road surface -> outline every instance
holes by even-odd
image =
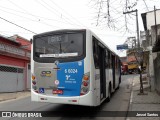
[[[44,119],[47,120],[53,119],[56,120],[85,120],[89,119],[98,120],[125,120],[125,116],[126,116],[127,112],[124,112],[125,115],[122,116],[124,117],[115,117],[113,116],[108,117],[107,113],[108,115],[109,113],[105,111],[115,111],[110,113],[114,113],[115,115],[120,113],[116,111],[128,111],[130,98],[131,90],[131,86],[132,80],[134,75],[123,75],[122,77],[122,81],[119,89],[114,92],[113,94],[110,102],[106,102],[106,100],[101,106],[97,107],[76,106],[74,105],[63,105],[57,104],[45,103],[31,102],[30,97],[24,98],[18,100],[14,100],[7,102],[1,102],[0,105],[0,111],[20,111],[24,113],[25,111],[29,112],[30,111],[37,111],[41,112],[44,111],[48,111],[50,112],[46,112],[47,116],[51,116],[54,114],[58,115],[53,118],[54,117],[49,117],[41,118],[22,118],[27,120],[29,119],[36,120]],[[0,118],[0,119],[7,120],[16,120],[23,119],[21,118]],[[74,117],[64,116],[67,114],[65,113],[69,113],[71,115],[75,115]],[[60,111],[58,114],[54,111]],[[93,114],[93,116],[89,116],[92,114]]]

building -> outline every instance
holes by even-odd
[[[149,56],[148,60],[149,62],[149,74],[151,86],[151,90],[153,91],[155,90],[159,92],[160,94],[160,71],[159,73],[160,67],[160,9],[156,9],[158,10],[150,11],[146,13],[141,14],[145,31],[146,33],[146,40],[144,42],[146,46],[145,47],[149,52]]]
[[[30,52],[31,50],[30,45],[31,45],[29,41],[17,35],[16,35],[9,38],[2,36],[0,36],[0,84],[0,92],[9,92],[22,91],[30,88]]]

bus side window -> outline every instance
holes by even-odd
[[[94,36],[93,39],[93,55],[95,67],[97,70],[99,67],[99,58],[98,51],[99,53],[98,48],[98,42]]]
[[[110,64],[109,66],[110,62],[109,64],[109,52],[110,51],[106,50],[106,55],[105,62],[106,60],[105,64],[105,68],[109,68]]]
[[[117,68],[117,57],[115,57],[115,68]]]
[[[110,52],[110,68],[113,68],[112,64],[113,62],[112,54]]]
[[[108,51],[108,67],[110,70],[111,66],[111,54],[109,50]]]

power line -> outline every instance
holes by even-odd
[[[29,11],[27,11],[13,2],[9,0],[8,0],[9,2],[18,8],[24,11],[26,12],[24,13],[27,13],[39,20],[40,19],[36,17],[29,13],[27,12]]]
[[[34,34],[38,34],[34,32],[21,26],[14,23],[5,19],[5,18],[0,17],[0,19],[1,19],[16,26],[30,32]]]
[[[37,21],[35,20],[34,20],[25,16],[22,16],[11,12],[5,11],[7,10],[0,9],[0,11],[10,14],[23,18],[25,18],[31,21]]]
[[[69,20],[69,23],[73,23],[73,21],[70,20],[69,18],[64,15],[56,9],[47,3],[45,1],[41,0],[42,2],[45,3],[46,5],[49,6],[50,8],[53,9],[54,11],[57,11],[57,13],[59,13],[61,16],[62,20],[63,18],[66,18],[65,22],[67,20]],[[80,25],[76,24],[77,26],[80,26],[81,24]],[[55,5],[54,2],[51,1]],[[56,5],[56,7],[59,7]],[[64,16],[64,17],[63,16]],[[68,21],[67,21],[68,22]]]
[[[39,23],[44,24],[51,27],[51,26],[54,27],[58,27],[56,26],[50,25],[44,22],[40,21],[40,19],[36,16],[32,14],[31,14],[27,11],[13,2],[9,0],[7,0],[15,6],[24,11],[25,11],[25,14],[28,14],[37,19],[39,20],[35,22],[41,22]]]
[[[69,23],[64,21],[60,21],[61,20],[51,19],[51,18],[46,18],[41,16],[34,15],[27,12],[27,13],[26,12],[22,12],[22,11],[17,11],[18,10],[10,9],[10,8],[7,8],[2,6],[0,6],[1,8],[8,9],[8,10],[14,11],[19,13],[26,14],[26,15],[29,15],[34,17],[37,17],[38,18],[38,20],[33,20],[30,18],[13,13],[16,13],[9,12],[2,9],[0,9],[2,11],[10,14],[12,14],[16,16],[19,16],[19,17],[25,18],[34,22],[38,22],[42,24],[47,25],[47,26],[58,27],[58,26],[49,25],[48,23],[45,22],[42,22],[42,20],[39,19],[39,18],[42,18],[43,20],[52,20],[52,21],[56,21],[56,22],[64,23],[65,24],[67,23],[71,25],[77,25],[72,23]],[[38,17],[39,17],[39,18]]]
[[[56,27],[57,28],[59,26],[54,26],[44,22],[40,21],[41,20],[37,17],[39,16],[36,16],[32,14],[31,14],[27,11],[13,2],[9,0],[7,0],[15,6],[24,11],[26,12],[20,12],[23,13],[28,14],[37,19],[39,19],[35,22],[40,22],[42,24],[46,25],[50,27],[53,26],[51,27]],[[29,19],[31,18],[26,18]],[[33,19],[32,21],[34,21]],[[13,14],[13,13],[12,12],[12,14]]]
[[[5,33],[14,33],[18,34],[16,33],[23,34],[33,34],[29,32],[25,32],[13,31],[0,31],[0,32]]]
[[[59,8],[66,13],[71,17],[77,22],[84,26],[86,25],[84,25],[79,21],[68,13],[67,11],[63,9],[58,5],[54,2],[52,1],[54,0],[50,0],[53,4]]]
[[[53,13],[57,15],[59,17],[61,17],[62,14],[58,11],[56,9],[52,9],[54,8],[42,0],[43,4],[41,2],[37,1],[36,2],[43,6],[45,8],[50,12],[53,14]],[[74,25],[73,22],[69,21],[65,20],[67,19],[62,19],[65,21],[69,24]],[[81,26],[79,25],[75,24],[77,25],[75,26]],[[47,8],[47,6],[48,6],[48,7]],[[56,12],[55,13],[55,11],[56,11]]]
[[[50,27],[54,27],[57,28],[59,26],[54,26],[47,23],[41,21],[33,20],[30,18],[29,18],[15,14],[15,13],[8,12],[1,9],[0,10],[6,13],[12,14],[13,15],[18,16],[22,18],[25,18],[31,21],[43,24]]]
[[[145,0],[143,0],[148,11],[149,11],[148,7]]]
[[[16,4],[10,0],[7,1],[9,2],[21,10],[22,11],[19,11],[12,9],[4,7],[1,8],[3,8],[11,10],[25,14],[27,14],[37,19],[37,20],[38,21],[34,20],[31,21],[35,21],[46,25],[51,27],[52,26],[54,25],[49,25],[49,24],[41,20],[40,19],[40,18],[45,19],[49,19],[47,18],[41,17],[30,13],[23,8]],[[53,12],[58,16],[60,17],[60,14],[62,16],[61,12],[60,12],[55,9],[50,5],[44,1],[43,0],[40,2],[43,2],[43,4],[38,1],[34,1],[37,2],[47,9],[49,11],[53,13]],[[62,22],[60,23],[65,23],[76,26],[81,26],[83,25],[79,22],[81,25],[76,24],[69,20],[70,19],[64,16],[63,18],[67,18],[65,19],[67,20],[63,19],[64,21],[53,20],[55,21]],[[31,18],[26,18],[29,19],[31,20]],[[52,1],[51,2],[54,4]],[[64,11],[63,8],[62,10]],[[21,15],[16,15],[19,16]],[[22,17],[25,18],[27,17]],[[14,14],[13,12],[12,14]],[[48,6],[50,7],[47,7]],[[25,12],[22,12],[23,11]]]

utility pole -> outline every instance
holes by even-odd
[[[137,45],[138,51],[138,56],[139,58],[143,56],[142,54],[141,56],[141,52],[143,55],[143,51],[141,51],[140,44],[139,33],[139,29],[138,16],[138,10],[137,9],[135,10],[124,12],[123,13],[123,14],[127,14],[131,13],[136,12],[136,21],[137,35],[137,39],[138,47]],[[140,59],[138,60],[139,66],[140,80],[140,94],[139,92],[140,95],[144,94],[143,88],[142,77],[142,68],[143,64],[142,59]]]
[[[138,10],[137,9],[135,10],[124,12],[123,13],[123,14],[127,14],[131,13],[136,12],[136,22],[137,34],[137,38],[138,48],[140,48],[140,44],[139,35],[139,29],[138,16]]]
[[[137,32],[137,37],[138,47],[140,50],[140,44],[139,33],[139,29],[138,16],[138,10],[137,9],[135,10],[136,14],[136,20]]]

